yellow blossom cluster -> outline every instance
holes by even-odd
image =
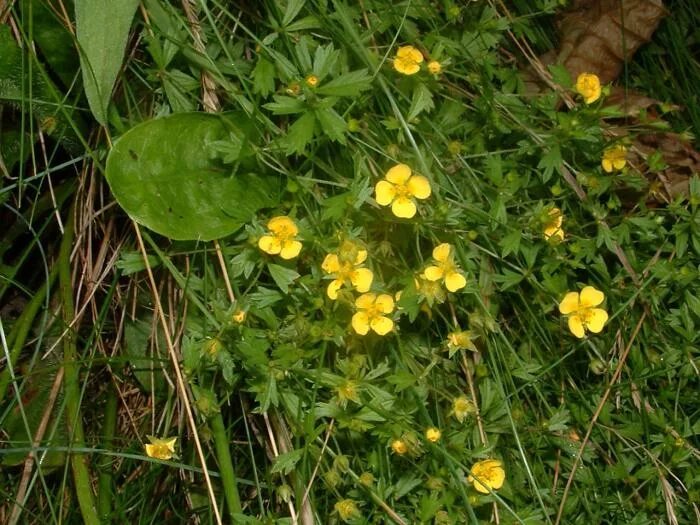
[[[341,247],[338,253],[329,253],[324,260],[321,266],[324,272],[333,277],[333,279],[327,288],[327,294],[330,299],[336,300],[338,296],[338,291],[345,285],[349,284],[361,293],[368,292],[372,284],[373,278],[373,272],[369,269],[363,266],[367,258],[367,251],[361,248],[354,243],[346,240]]]

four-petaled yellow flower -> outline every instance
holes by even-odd
[[[313,88],[313,87],[317,86],[317,85],[319,81],[318,77],[316,75],[310,74],[305,78],[305,82],[308,86]]]
[[[438,264],[426,267],[423,276],[430,281],[436,281],[443,280],[448,291],[455,292],[466,286],[466,279],[454,261],[454,255],[452,246],[447,243],[442,243],[433,249],[433,257]]]
[[[269,233],[259,238],[258,245],[261,250],[269,254],[274,255],[278,254],[284,259],[292,259],[299,255],[302,247],[302,243],[296,239],[298,232],[298,228],[292,219],[286,216],[278,216],[271,219],[267,224]]]
[[[474,344],[472,333],[469,331],[461,331],[457,332],[452,332],[448,334],[447,343],[449,350],[468,350],[476,352],[479,351]]]
[[[467,416],[476,412],[476,408],[473,402],[469,400],[466,396],[459,396],[453,400],[452,405],[452,409],[451,413],[461,424]]]
[[[162,460],[169,460],[174,456],[177,437],[167,438],[159,438],[151,436],[147,436],[150,442],[151,443],[145,444],[145,452],[149,457]]]
[[[240,324],[244,322],[246,318],[247,314],[245,310],[237,309],[232,315],[232,320],[236,323]]]
[[[383,206],[391,205],[393,214],[401,218],[412,218],[417,212],[415,199],[427,199],[431,194],[430,183],[426,177],[419,175],[413,175],[410,167],[405,164],[397,164],[387,171],[384,180],[378,182],[375,187],[376,201]]]
[[[392,449],[395,454],[399,455],[403,455],[407,453],[408,451],[408,446],[403,440],[397,439],[393,441],[392,440],[391,447]]]
[[[501,460],[491,459],[487,459],[478,462],[473,465],[470,470],[470,474],[467,479],[468,482],[473,484],[474,488],[480,493],[487,494],[502,487],[505,480],[505,472]]]
[[[352,317],[352,327],[359,335],[366,335],[370,329],[379,335],[384,335],[388,333],[392,330],[394,325],[393,320],[383,314],[390,314],[394,308],[394,300],[390,295],[386,294],[377,295],[373,293],[366,293],[356,298],[355,305],[358,310]]]
[[[421,52],[412,46],[405,46],[399,47],[393,62],[394,69],[400,73],[407,75],[412,75],[416,73],[421,69],[419,64],[423,62],[423,56]]]
[[[595,74],[583,72],[577,78],[575,89],[581,95],[582,95],[586,104],[591,104],[600,98],[601,94],[600,78]]]
[[[373,279],[373,275],[372,271],[361,266],[367,258],[367,251],[362,249],[352,250],[353,254],[348,254],[341,248],[340,256],[334,253],[328,254],[325,258],[322,264],[322,268],[326,273],[334,276],[334,280],[327,286],[327,294],[330,299],[337,300],[339,290],[345,283],[350,282],[353,287],[358,291],[362,293],[368,292],[371,286]],[[348,260],[349,255],[352,259]]]
[[[568,315],[568,326],[571,332],[578,338],[583,338],[587,330],[598,334],[602,329],[608,318],[608,314],[603,308],[595,308],[604,301],[605,297],[604,293],[591,286],[586,286],[579,292],[568,292],[559,305],[559,310],[561,314]]]
[[[427,67],[428,71],[432,74],[438,74],[442,71],[442,67],[441,63],[435,60],[431,60],[433,61],[428,62]]]
[[[548,219],[545,224],[543,233],[546,240],[554,240],[563,241],[564,237],[564,232],[561,227],[563,222],[563,215],[560,209],[555,207],[548,212]]]
[[[341,520],[346,522],[353,518],[357,517],[359,514],[359,510],[354,500],[350,499],[344,499],[335,503],[334,508]]]
[[[426,430],[426,439],[431,442],[435,443],[440,440],[441,436],[441,432],[438,428],[434,427],[431,427]]]
[[[605,172],[610,173],[614,170],[620,170],[624,168],[626,164],[626,156],[627,150],[625,146],[617,145],[605,150],[602,157],[601,164]]]

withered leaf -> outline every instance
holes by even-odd
[[[641,45],[649,41],[652,35],[667,12],[661,0],[576,0],[570,9],[560,19],[558,24],[561,40],[556,62],[565,66],[574,79],[582,72],[595,73],[604,84],[616,79],[622,70],[623,63],[631,58]]]

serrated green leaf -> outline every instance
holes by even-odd
[[[76,36],[80,49],[80,58],[84,87],[90,108],[97,121],[104,126],[107,122],[107,111],[113,88],[121,67],[128,37],[133,18],[140,0],[121,0],[117,2],[110,0],[75,0]]]
[[[434,107],[433,96],[430,90],[423,84],[417,84],[413,92],[411,106],[407,118],[408,121],[415,119],[419,114],[425,111],[431,111]]]
[[[274,101],[263,105],[264,108],[270,110],[276,115],[298,114],[307,110],[306,106],[302,100],[286,96],[273,96]]]
[[[310,142],[313,137],[316,120],[314,114],[310,112],[304,114],[298,119],[294,123],[289,129],[285,138],[286,146],[286,152],[289,154],[298,153],[302,153],[307,144]]]
[[[331,108],[324,108],[315,110],[316,117],[318,120],[324,133],[332,140],[345,145],[345,134],[347,130],[347,124],[341,116]]]
[[[357,96],[363,91],[369,88],[371,84],[371,78],[367,73],[367,69],[363,69],[350,72],[335,78],[326,84],[321,86],[316,90],[319,95],[346,97],[352,97]]]
[[[281,454],[276,458],[271,470],[272,473],[282,473],[286,475],[290,474],[295,469],[296,465],[303,456],[303,449],[298,449],[285,453]]]
[[[252,73],[253,83],[253,92],[261,95],[266,96],[273,92],[275,88],[275,73],[276,73],[274,65],[263,57],[261,55]]]
[[[289,285],[301,276],[294,270],[277,264],[269,263],[268,267],[271,276],[280,289],[286,294],[289,289]]]

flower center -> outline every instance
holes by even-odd
[[[275,233],[275,237],[281,242],[287,241],[295,236],[294,230],[285,226],[281,226]]]
[[[399,184],[395,185],[395,198],[408,198],[412,197],[412,195],[407,185],[403,184]]]

